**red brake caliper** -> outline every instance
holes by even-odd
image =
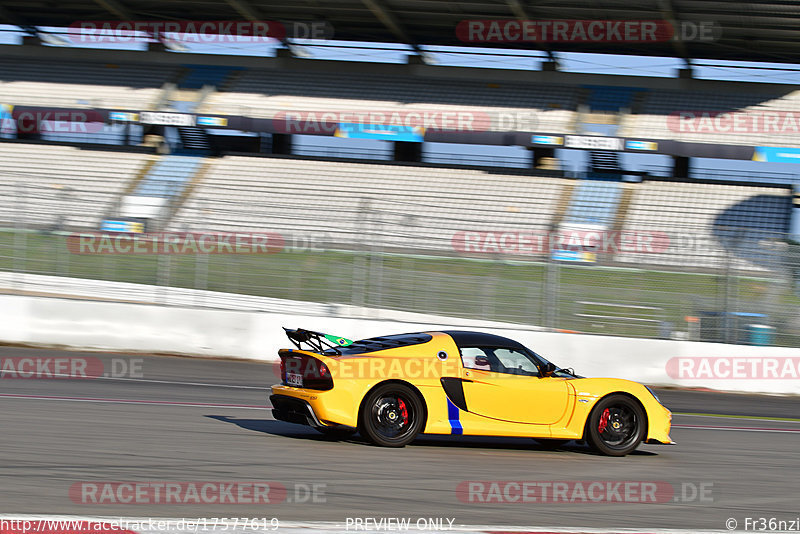
[[[406,405],[403,399],[398,399],[398,407],[399,405],[401,415],[403,419],[404,424],[408,424],[408,413]]]
[[[608,422],[610,415],[609,409],[605,409],[600,418],[598,429],[599,433],[603,433],[607,428]]]

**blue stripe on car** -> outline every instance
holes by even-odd
[[[460,409],[450,401],[449,397],[447,400],[448,408],[448,415],[449,423],[451,427],[451,434],[456,435],[463,435],[463,428],[460,421]]]

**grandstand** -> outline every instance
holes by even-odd
[[[617,213],[623,190],[620,182],[613,180],[581,180],[576,187],[570,199],[570,203],[564,218],[563,223],[573,225],[596,225],[603,228],[610,228],[616,219]]]
[[[6,201],[0,202],[0,225],[7,227],[50,229],[97,229],[118,198],[154,157],[150,154],[139,152],[83,149],[78,147],[21,143],[0,143],[0,187],[3,191],[0,195]]]
[[[229,156],[219,159],[171,223],[172,230],[262,231],[266,228],[283,232],[323,233],[340,247],[351,248],[358,242],[366,245],[365,224],[378,227],[366,233],[382,247],[424,251],[452,252],[452,236],[459,231],[548,233],[560,223],[574,228],[583,225],[634,232],[660,232],[675,240],[672,247],[660,254],[617,253],[602,257],[607,262],[687,267],[721,267],[737,252],[724,249],[734,235],[737,249],[765,240],[780,240],[787,234],[791,207],[791,190],[786,187],[694,183],[651,180],[626,186],[633,192],[623,213],[617,211],[623,193],[617,181],[575,180],[551,176],[438,166],[334,161],[312,158],[299,159]],[[736,268],[763,271],[765,263],[749,256],[736,261]],[[514,250],[498,248],[498,253],[514,256]]]
[[[615,262],[713,267],[724,256],[716,214],[763,194],[763,188],[714,184],[685,184],[648,179],[628,187],[633,197],[622,202],[623,189],[612,173],[574,182],[556,171],[525,172],[452,168],[440,165],[390,165],[298,159],[228,156],[217,162],[168,224],[170,228],[194,227],[199,219],[210,230],[275,227],[283,230],[328,231],[341,244],[360,231],[357,222],[365,202],[383,206],[387,220],[427,222],[416,227],[408,224],[392,233],[409,248],[446,250],[449,232],[472,225],[497,230],[524,227],[536,232],[566,225],[598,224],[607,229],[641,230],[644,226],[702,233],[718,246],[702,259],[680,252],[665,256],[618,254]],[[676,131],[668,127],[669,115],[685,109],[771,109],[792,111],[796,102],[795,93],[762,86],[750,93],[733,91],[739,84],[715,83],[729,94],[649,87],[640,79],[631,79],[628,86],[583,83],[587,77],[563,75],[560,80],[575,78],[575,83],[524,83],[512,76],[494,83],[469,79],[411,77],[388,74],[389,68],[367,78],[341,72],[289,70],[276,77],[274,68],[234,67],[189,62],[150,66],[130,61],[129,56],[113,65],[99,60],[54,61],[38,57],[24,63],[7,58],[0,95],[16,105],[42,104],[137,110],[174,108],[182,100],[193,101],[199,112],[269,119],[282,111],[405,110],[465,110],[493,113],[535,112],[535,131],[579,132],[581,121],[618,123],[618,132],[656,139],[774,144],[785,141],[784,137]],[[202,163],[196,158],[179,156],[156,163],[139,184],[137,176],[104,197],[99,212],[110,213],[122,202],[122,189],[129,187],[135,196],[178,197]],[[768,211],[761,219],[774,237],[788,231],[788,192],[769,189]],[[307,220],[292,214],[305,202],[322,202],[324,196],[350,216],[331,221]],[[203,129],[180,128],[175,138],[185,142],[189,135],[206,136]],[[80,136],[51,134],[44,138],[80,145]],[[97,225],[96,215],[73,218],[73,226]],[[243,201],[259,206],[261,217],[240,207]],[[737,227],[742,217],[728,215],[726,226]],[[183,168],[181,177],[164,176],[173,168]],[[120,132],[110,142],[122,142]],[[214,88],[198,97],[200,89]],[[324,189],[314,188],[321,183],[330,184]],[[316,84],[305,83],[312,74]],[[113,151],[108,158],[123,157]],[[593,80],[615,77],[592,76]]]
[[[601,122],[617,125],[617,136],[649,139],[750,146],[799,147],[796,120],[784,121],[785,114],[800,113],[800,92],[782,85],[682,80],[664,80],[630,77],[621,84],[618,76],[559,73],[497,73],[487,82],[475,68],[456,73],[440,72],[442,68],[416,66],[417,76],[408,76],[402,65],[391,69],[350,64],[348,73],[316,65],[296,65],[286,58],[240,61],[242,65],[202,64],[203,56],[184,61],[169,60],[147,64],[130,52],[116,57],[104,53],[84,54],[82,60],[54,60],[35,50],[21,62],[18,54],[0,59],[0,102],[21,106],[120,109],[135,111],[180,108],[185,111],[269,119],[287,111],[336,112],[370,110],[387,112],[464,111],[488,114],[490,122],[477,127],[496,132],[523,130],[564,134],[580,133],[585,122]],[[751,131],[698,124],[680,126],[678,114],[682,112],[706,113],[773,114],[780,118],[771,129],[762,127]],[[534,119],[517,122],[498,119],[501,114],[527,114]],[[180,106],[181,101],[191,102],[191,106]]]
[[[83,108],[152,109],[156,104],[163,85],[178,74],[176,68],[165,66],[157,66],[140,63],[125,63],[74,61],[55,61],[42,58],[32,58],[21,61],[16,58],[0,57],[0,102],[18,105]]]
[[[216,159],[166,226],[171,230],[243,232],[276,231],[284,233],[325,234],[328,241],[344,249],[373,241],[385,248],[453,253],[452,238],[457,231],[474,231],[548,233],[562,224],[572,228],[584,225],[635,232],[662,232],[675,239],[675,246],[659,254],[620,253],[601,257],[606,262],[684,267],[722,267],[736,253],[725,248],[735,238],[739,248],[761,241],[780,240],[790,231],[791,190],[784,186],[743,185],[648,179],[641,183],[625,184],[631,196],[622,206],[623,189],[618,181],[565,178],[557,172],[530,172],[505,169],[454,168],[442,165],[336,161],[320,158],[228,156]],[[97,229],[103,216],[111,214],[126,195],[171,198],[179,196],[202,164],[202,157],[169,156],[158,159],[152,155],[115,151],[85,150],[64,146],[11,143],[0,146],[8,162],[3,172],[7,198],[24,195],[26,224],[45,228],[54,221],[53,213],[62,213],[64,228]],[[762,271],[765,264],[747,256],[736,261],[737,268]],[[19,214],[19,205],[4,204],[3,218],[9,226]],[[70,206],[65,214],[59,203]],[[513,250],[497,251],[514,256]],[[364,230],[374,224],[378,229]]]
[[[172,222],[172,229],[259,232],[267,229],[284,233],[326,234],[328,240],[349,249],[359,242],[409,250],[451,252],[453,234],[461,230],[476,229],[500,231],[548,232],[564,180],[542,176],[532,177],[526,173],[426,165],[382,164],[365,162],[329,161],[313,158],[227,156],[217,161]]]
[[[777,268],[777,258],[768,253],[754,259],[751,251],[762,241],[781,240],[788,234],[791,211],[791,188],[781,187],[664,181],[648,181],[637,185],[622,228],[630,232],[662,230],[679,243],[660,254],[617,254],[616,260],[624,263],[723,268],[732,264],[735,268],[754,269],[758,265]],[[750,254],[741,255],[749,249]]]
[[[800,125],[789,116],[790,122],[785,124],[785,113],[800,113],[800,91],[789,91],[783,94],[748,94],[744,88],[741,92],[724,93],[707,91],[671,91],[663,90],[644,93],[630,113],[622,116],[619,135],[629,135],[657,139],[668,139],[704,143],[724,143],[740,145],[751,145],[800,147]],[[753,131],[734,128],[732,124],[716,127],[712,124],[695,124],[683,128],[679,126],[677,114],[683,112],[706,112],[711,118],[716,113],[733,113],[757,115],[775,114],[778,119],[768,131],[762,126]]]
[[[459,314],[457,291],[480,286],[480,309],[473,314],[550,326],[611,333],[603,321],[592,322],[587,307],[651,310],[644,335],[655,335],[659,321],[677,323],[696,311],[728,309],[734,279],[764,279],[773,288],[748,301],[776,318],[787,317],[794,298],[786,288],[793,209],[791,186],[754,173],[739,183],[700,175],[688,161],[695,157],[765,160],[764,149],[796,154],[800,138],[787,130],[684,127],[680,113],[737,113],[751,116],[800,114],[800,92],[790,85],[699,80],[684,76],[668,79],[560,72],[551,66],[540,70],[439,67],[412,59],[402,65],[297,59],[283,53],[273,58],[101,50],[72,51],[55,47],[0,45],[0,103],[8,119],[17,109],[93,109],[106,120],[103,132],[79,133],[0,131],[0,225],[20,231],[45,232],[44,244],[64,231],[109,229],[106,222],[142,222],[150,230],[230,232],[277,232],[288,239],[314,235],[345,264],[361,252],[370,254],[368,286],[384,284],[392,298],[372,304],[427,312],[434,286],[438,300],[449,303],[443,312]],[[342,146],[337,157],[312,155],[275,121],[286,112],[468,112],[487,118],[465,133],[431,129],[367,132],[386,145],[385,162],[360,152],[353,139],[331,139],[334,131],[302,131],[304,145]],[[498,236],[542,235],[552,238],[575,230],[666,235],[669,247],[656,253],[593,250],[581,257],[548,248],[525,253],[497,241],[481,250],[460,250],[453,241],[461,231]],[[530,151],[524,168],[482,164],[468,153],[473,145],[521,147]],[[659,176],[625,168],[623,154],[667,156],[674,164]],[[461,164],[446,164],[421,148],[428,143],[450,143],[465,152]],[[353,259],[353,272],[331,274],[325,261],[308,260],[318,278],[351,279],[355,287],[364,276]],[[587,151],[589,164],[578,172],[562,170],[563,149]],[[692,297],[693,279],[719,275],[699,305]],[[273,296],[282,289],[253,282],[224,289]],[[391,284],[405,278],[426,284],[429,292],[420,308],[412,281],[401,290]],[[629,328],[635,317],[611,320],[613,332],[640,336],[642,331]],[[673,294],[648,287],[664,271],[677,286]],[[635,271],[643,286],[627,287],[621,274]],[[415,267],[382,266],[384,259],[397,256]],[[18,254],[19,241],[4,236],[0,247]],[[448,261],[446,269],[419,263],[429,256]],[[227,279],[232,260],[211,263]],[[300,260],[282,259],[283,273],[293,273]],[[254,263],[247,266],[254,278],[269,266]],[[210,273],[183,279],[175,284],[198,283]],[[299,292],[302,298],[319,299],[311,288]],[[526,266],[508,278],[505,266]],[[87,277],[97,275],[92,266],[80,265]],[[119,279],[116,266],[102,277]],[[158,272],[158,284],[171,277]],[[337,124],[336,137],[347,124]]]
[[[475,80],[453,80],[429,78],[410,78],[397,75],[377,75],[364,78],[355,75],[313,72],[284,72],[277,78],[274,71],[246,70],[226,91],[216,93],[202,106],[202,111],[223,114],[270,118],[283,111],[358,111],[366,109],[390,112],[397,111],[423,111],[427,110],[484,112],[495,117],[500,113],[535,113],[536,121],[535,128],[540,131],[568,131],[572,128],[581,88],[571,85],[518,83],[492,83]],[[510,131],[509,124],[503,125],[496,118],[486,129],[498,131]],[[307,84],[309,76],[313,76],[314,85]]]

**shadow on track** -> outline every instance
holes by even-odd
[[[205,417],[227,423],[234,424],[246,430],[274,435],[284,437],[316,441],[362,441],[360,438],[339,440],[323,434],[310,427],[281,421],[262,419],[249,419],[232,417],[217,415],[205,415]]]
[[[458,436],[429,435],[421,436],[409,446],[448,447],[517,450],[539,452],[553,452],[562,454],[573,453],[597,456],[604,456],[581,441],[570,441],[561,446],[556,447],[540,444],[530,438],[513,438],[482,436],[472,436],[464,437]],[[640,450],[635,450],[628,456],[657,456],[655,452]]]
[[[581,442],[572,441],[554,449],[550,447],[541,445],[529,438],[513,438],[473,436],[422,435],[409,445],[409,447],[455,447],[467,449],[474,448],[529,451],[538,452],[555,452],[563,454],[572,453],[592,455],[600,455],[595,451]],[[235,425],[246,430],[291,438],[324,442],[339,441],[371,445],[358,435],[345,439],[336,439],[322,434],[312,428],[285,422],[265,419],[248,419],[217,415],[208,415],[204,417]],[[633,451],[629,456],[657,456],[655,452],[640,450]]]

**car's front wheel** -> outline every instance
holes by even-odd
[[[367,395],[362,405],[359,421],[359,433],[377,445],[389,447],[402,447],[413,441],[422,429],[425,415],[423,403],[418,394],[410,388],[402,384],[389,383],[379,386]]]
[[[585,436],[588,442],[595,450],[610,456],[624,456],[635,450],[645,437],[646,427],[646,421],[643,409],[636,401],[626,395],[616,394],[601,399],[593,409],[587,421]]]

